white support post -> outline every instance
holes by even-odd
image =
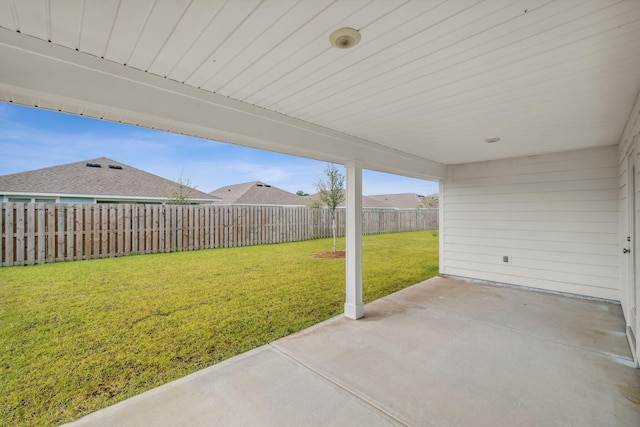
[[[445,189],[446,187],[445,180],[440,179],[439,182],[439,192],[438,221],[439,250],[439,274],[446,274],[445,265],[445,255],[444,248],[445,240],[446,236],[444,227],[444,223],[445,207],[446,202],[445,198],[446,196]]]
[[[352,319],[358,319],[364,316],[364,306],[362,300],[362,167],[354,162],[346,163],[346,213],[347,217],[346,226],[346,293],[345,316]]]

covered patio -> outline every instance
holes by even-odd
[[[638,425],[638,378],[640,306],[638,222],[640,203],[640,1],[385,0],[109,1],[39,2],[0,0],[0,100],[342,164],[347,174],[347,259],[345,317],[362,321],[336,319],[85,418],[79,423],[147,425],[167,423],[304,424],[521,425]],[[364,307],[362,301],[362,169],[368,169],[440,182],[440,273],[449,277],[420,285]],[[459,281],[451,277],[513,285],[598,299],[606,303]],[[335,41],[336,31],[350,33],[349,50]]]
[[[612,303],[446,278],[434,278],[367,305],[365,318],[357,322],[338,317],[87,416],[69,426],[171,426],[248,425],[277,426],[349,425],[482,426],[636,426],[640,424],[640,371],[635,369],[626,338],[621,306]]]

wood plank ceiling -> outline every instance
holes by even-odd
[[[640,1],[510,0],[227,0],[0,0],[0,27],[147,72],[445,164],[453,164],[617,144],[640,87]],[[343,26],[357,28],[363,39],[354,49],[340,50],[329,46],[329,33]],[[499,136],[500,142],[488,145],[484,139]],[[19,101],[6,94],[1,99]]]

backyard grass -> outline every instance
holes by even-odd
[[[331,239],[295,243],[118,258],[23,267],[0,268],[0,425],[46,426],[64,423],[210,365],[310,326],[343,312],[345,290],[345,259],[315,258],[315,253],[331,250]],[[364,236],[363,277],[364,301],[369,302],[436,275],[438,271],[438,240],[428,231],[370,236]],[[344,249],[344,240],[339,240],[339,249]]]

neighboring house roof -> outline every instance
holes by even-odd
[[[362,196],[362,207],[373,208],[389,208],[390,206],[384,202],[373,198],[369,196]],[[346,208],[346,198],[337,206],[341,208]],[[317,193],[311,196],[314,201],[318,198]]]
[[[390,205],[383,201],[370,196],[363,196],[362,206],[365,207],[390,207]]]
[[[254,181],[219,188],[209,193],[209,194],[222,199],[221,204],[248,204],[271,205],[291,205],[302,206],[306,205],[309,201],[307,197],[299,196],[281,189],[259,181]]]
[[[81,195],[99,198],[144,199],[152,199],[161,200],[169,198],[171,189],[180,184],[175,182],[116,161],[108,158],[100,158],[7,175],[0,176],[0,194],[9,194],[72,195],[77,196]],[[218,200],[209,194],[193,189],[190,195],[190,200],[212,202]]]
[[[365,199],[369,199],[372,203],[378,202],[388,207],[414,209],[420,207],[423,203],[422,196],[415,193],[400,193],[398,194],[389,194],[366,196]]]
[[[370,208],[387,208],[414,209],[420,207],[423,202],[424,201],[420,198],[424,196],[414,193],[401,193],[397,194],[388,194],[368,196],[363,196],[362,206]],[[317,193],[308,197],[312,200],[316,200],[318,197]],[[339,204],[339,207],[346,207],[346,200]],[[438,197],[435,193],[433,196]]]

